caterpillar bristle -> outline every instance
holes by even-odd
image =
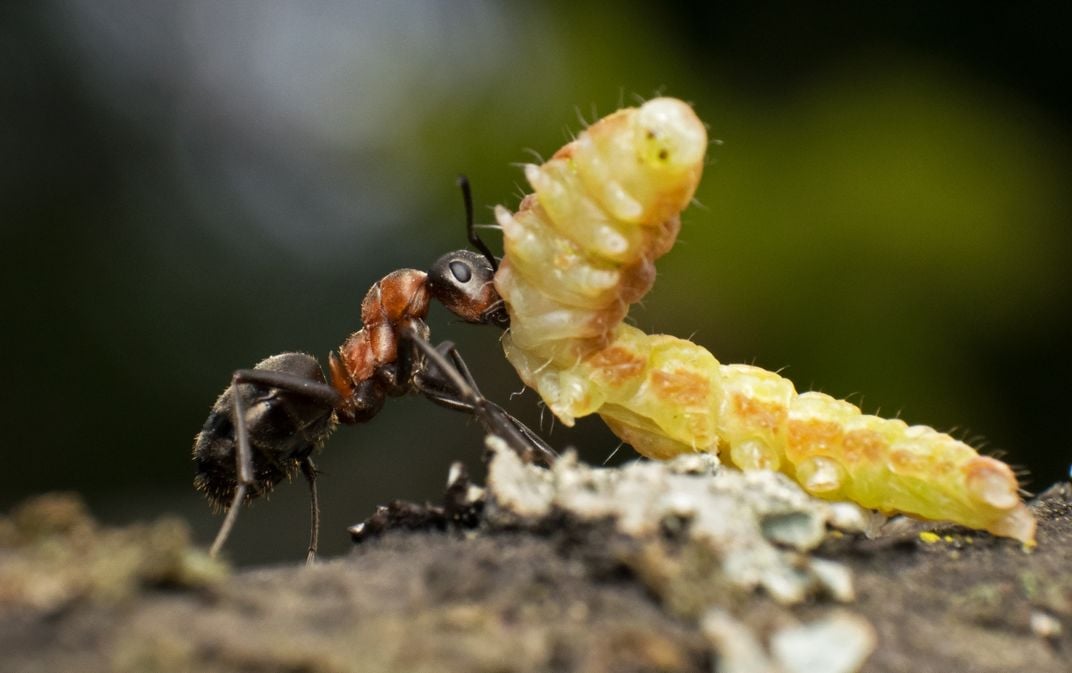
[[[545,160],[540,152],[533,148],[523,148],[522,152],[533,157],[534,161],[532,162],[517,162],[510,164],[516,168],[522,167],[528,163],[532,163],[541,164],[545,163]]]
[[[519,203],[528,195],[525,189],[520,183],[515,182],[514,185],[515,189],[514,192],[514,196]]]
[[[841,399],[854,404],[858,407],[863,408],[863,393],[858,391],[854,391],[844,395]],[[859,401],[854,401],[853,402],[854,398],[859,398]]]
[[[695,208],[709,212],[710,212],[710,208],[705,204],[701,202],[699,198],[694,196],[689,205]],[[687,242],[687,239],[682,239],[682,242]]]
[[[995,459],[1001,460],[1009,453],[1004,449],[998,449],[986,450],[985,444],[985,440],[977,438],[975,442],[968,441],[967,443],[971,444],[979,449],[981,453]]]
[[[586,129],[591,125],[584,116],[579,105],[574,107],[574,112],[581,129]],[[598,119],[598,117],[594,115],[593,119]]]
[[[615,448],[611,452],[607,457],[603,460],[602,465],[606,466],[614,457],[625,444],[624,442],[619,442]]]

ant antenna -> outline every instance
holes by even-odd
[[[486,257],[490,264],[493,272],[498,271],[498,262],[487,245],[482,240],[476,232],[474,221],[474,211],[470,185],[469,181],[466,175],[462,174],[457,177],[457,185],[462,191],[466,212],[466,227],[468,240],[473,245]]]

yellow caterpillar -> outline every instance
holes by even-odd
[[[658,460],[693,451],[718,452],[725,462],[743,469],[772,468],[792,476],[811,494],[828,499],[848,499],[869,508],[958,523],[1033,544],[1035,518],[1019,497],[1016,477],[1008,466],[935,429],[862,414],[856,406],[820,393],[797,394],[792,383],[772,372],[746,365],[722,365],[702,346],[670,335],[648,335],[622,322],[630,306],[648,292],[655,278],[654,261],[672,247],[680,226],[679,213],[689,204],[700,179],[707,143],[705,127],[685,102],[659,97],[639,107],[620,110],[592,125],[541,166],[527,165],[524,172],[533,189],[513,214],[499,206],[495,216],[503,231],[505,255],[494,281],[510,315],[510,328],[503,340],[506,355],[526,384],[535,389],[555,415],[568,426],[578,417],[598,412],[615,434],[642,454]]]

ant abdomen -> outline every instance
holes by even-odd
[[[196,467],[195,487],[205,493],[215,507],[224,508],[231,502],[237,486],[235,453],[237,442],[234,420],[234,390],[240,395],[249,441],[253,479],[244,497],[247,502],[267,494],[277,483],[294,476],[299,471],[302,461],[324,442],[334,428],[333,408],[315,398],[265,383],[241,382],[241,372],[236,372],[237,385],[228,386],[214,404],[204,426],[195,439],[193,454]],[[326,382],[317,360],[308,354],[291,352],[271,356],[258,363],[252,371],[260,373],[270,372],[307,381],[314,386]]]

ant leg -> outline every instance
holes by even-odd
[[[535,453],[544,465],[550,465],[559,455],[546,441],[526,425],[511,415],[501,406],[483,397],[476,385],[476,380],[453,342],[446,341],[435,347],[436,352],[445,357],[449,357],[455,368],[468,386],[474,390],[477,396],[492,412],[504,418],[523,435],[527,444],[536,449]],[[419,390],[430,400],[441,406],[476,415],[479,411],[472,403],[463,399],[447,385],[444,379],[429,375],[427,369],[416,383]],[[431,389],[430,384],[436,387]]]
[[[446,408],[475,415],[477,410],[472,401],[473,397],[459,393],[454,380],[448,380],[449,376],[442,373],[442,358],[449,357],[450,353],[456,351],[454,342],[444,341],[435,347],[436,352],[440,355],[440,359],[431,363],[435,368],[424,366],[414,379],[414,385],[417,390],[437,404]],[[460,367],[454,364],[454,369],[468,387],[475,392],[477,397],[483,397],[478,388],[467,366],[462,362]]]
[[[414,318],[400,328],[400,337],[396,357],[396,385],[402,387],[401,392],[408,392],[420,365],[418,349],[414,346],[417,342],[428,343],[429,331],[427,324],[423,320]]]
[[[236,488],[235,494],[234,498],[229,506],[224,520],[209,550],[209,556],[215,558],[219,552],[234,526],[240,506],[244,500],[247,487],[246,483],[239,483]]]
[[[253,473],[252,456],[246,424],[246,405],[238,386],[242,384],[252,384],[281,389],[306,396],[324,403],[326,407],[333,408],[342,398],[329,384],[288,373],[253,369],[242,369],[233,373],[231,385],[233,424],[235,429],[236,487],[234,496],[219,530],[209,550],[210,557],[216,557],[234,527],[240,507],[244,501],[249,487],[255,483],[255,477]]]
[[[315,564],[318,547],[320,515],[318,492],[316,482],[318,473],[316,467],[311,458],[307,456],[301,463],[301,470],[309,485],[311,501],[311,515],[310,538],[306,564],[311,565]]]
[[[236,485],[234,497],[223,522],[209,550],[210,557],[216,557],[233,528],[241,505],[245,498],[248,487],[254,482],[251,453],[245,419],[245,405],[238,388],[246,369],[233,373],[231,386],[233,423],[235,429]]]
[[[536,453],[545,465],[551,465],[558,456],[556,451],[536,433],[527,426],[504,410],[501,406],[484,398],[486,404],[503,416],[522,434],[530,445],[535,447]],[[449,356],[458,371],[479,395],[475,380],[460,353],[450,341],[438,345],[437,350]]]
[[[235,372],[233,376],[232,385],[239,383],[247,383],[272,388],[278,388],[285,391],[301,395],[320,402],[326,407],[334,408],[341,401],[342,397],[338,391],[328,383],[283,371],[275,371],[259,369],[243,369]]]
[[[444,379],[418,377],[414,386],[432,401],[451,409],[471,412],[490,433],[499,436],[528,462],[540,461],[550,465],[556,457],[555,452],[519,421],[511,416],[499,406],[483,397],[476,385],[469,370],[452,344],[448,342],[440,346],[450,354],[455,363],[460,363],[460,367],[453,366],[440,351],[421,339],[409,339],[436,368]]]

